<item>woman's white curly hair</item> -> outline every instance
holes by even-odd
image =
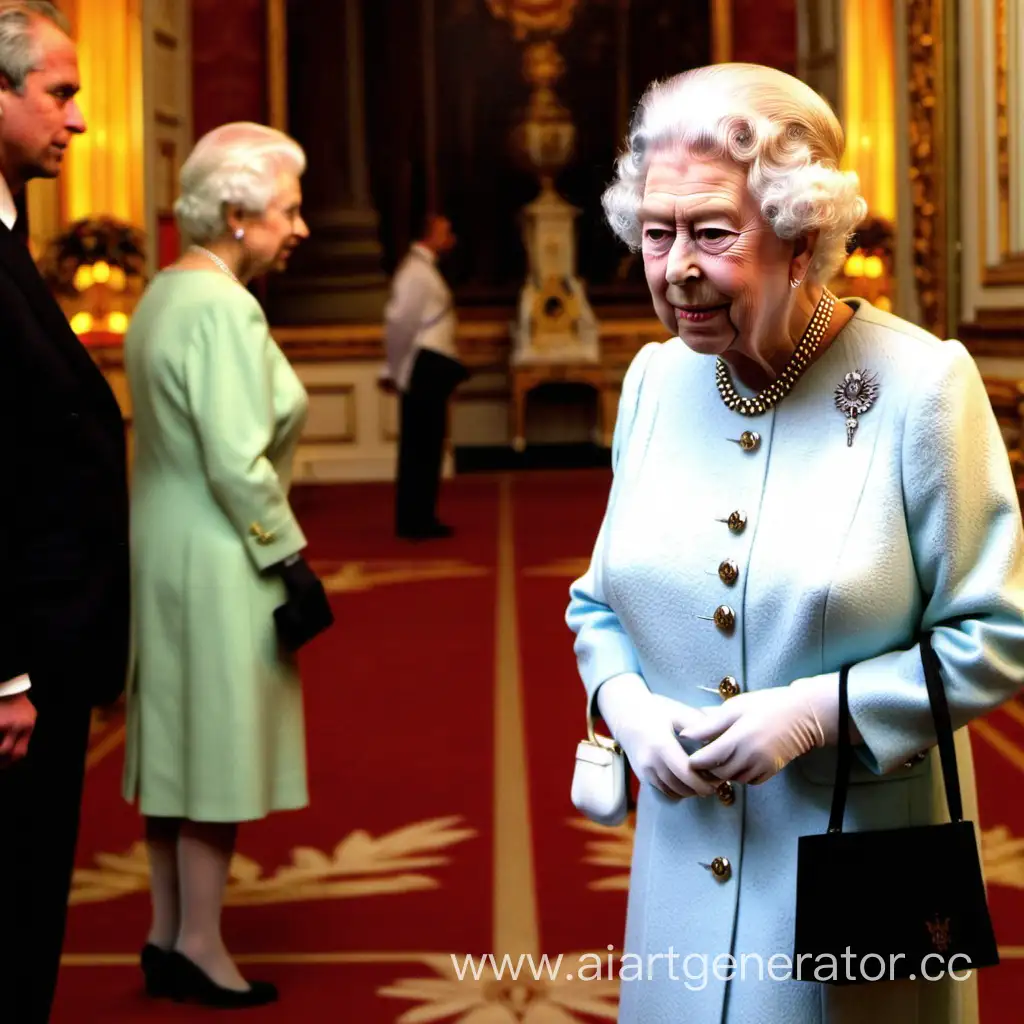
[[[301,177],[307,166],[303,149],[293,139],[276,129],[250,122],[234,122],[215,128],[200,139],[182,167],[180,174],[180,195],[173,207],[180,230],[193,242],[204,243],[220,236],[226,231],[225,212],[228,206],[238,206],[250,213],[264,213],[274,196],[277,175],[282,171],[290,171]]]
[[[781,239],[796,239],[816,230],[819,234],[807,278],[813,283],[825,283],[843,263],[847,239],[868,211],[855,173],[839,170],[845,146],[843,129],[827,102],[805,83],[779,70],[754,64],[728,63],[699,68],[650,85],[638,106],[626,147],[617,162],[617,180],[603,193],[603,206],[611,229],[634,251],[640,248],[641,234],[638,212],[642,202],[649,159],[656,150],[677,149],[702,158],[729,160],[746,169],[748,189],[759,204],[763,216]]]

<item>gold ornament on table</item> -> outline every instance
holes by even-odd
[[[575,139],[575,128],[568,110],[559,102],[553,87],[565,70],[564,61],[551,37],[569,30],[578,0],[488,0],[488,7],[494,16],[509,23],[517,40],[522,41],[532,34],[541,37],[525,45],[523,56],[523,75],[532,90],[522,121],[513,131],[512,140],[515,153],[540,179],[543,194],[553,190],[553,178],[571,158]]]
[[[565,70],[564,61],[551,39],[528,44],[524,50],[523,61],[524,76],[533,88],[522,122],[513,130],[512,141],[516,156],[539,177],[542,193],[554,193],[554,178],[568,162],[573,153],[576,131],[569,112],[559,101],[553,87]]]
[[[523,239],[528,258],[528,274],[520,295],[516,320],[513,326],[513,365],[537,362],[576,364],[599,362],[599,328],[577,273],[575,223],[580,212],[557,193],[555,179],[573,156],[577,132],[570,113],[557,97],[554,86],[565,73],[565,61],[552,38],[570,29],[578,0],[486,0],[493,16],[508,22],[519,42],[533,36],[523,47],[523,77],[532,90],[520,120],[511,132],[512,153],[519,164],[538,177],[541,193],[523,209]]]
[[[508,21],[513,28],[515,38],[522,41],[529,32],[557,34],[566,31],[571,24],[578,0],[487,0],[488,6],[493,16],[499,19]]]

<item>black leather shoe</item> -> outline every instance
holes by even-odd
[[[148,996],[155,998],[166,998],[172,995],[172,981],[168,964],[169,952],[151,943],[147,943],[143,948],[140,955],[140,963],[145,979],[145,990]]]
[[[168,955],[173,977],[173,989],[172,998],[179,1002],[194,1003],[210,1007],[229,1009],[261,1006],[277,1001],[279,992],[273,984],[260,981],[250,982],[247,990],[235,990],[222,987],[216,983],[195,963],[177,951],[171,951]]]

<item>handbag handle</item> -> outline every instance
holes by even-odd
[[[596,733],[594,720],[593,707],[595,700],[589,698],[587,702],[586,720],[588,741],[592,744],[604,748],[614,753],[618,753],[622,750],[616,740],[610,737],[606,737]]]
[[[627,800],[627,811],[634,811],[637,806],[630,782],[631,767],[623,749],[614,738],[602,736],[595,731],[593,708],[597,698],[588,699],[586,714],[588,741],[592,744],[610,751],[612,754],[621,755],[625,774],[625,785]]]
[[[938,659],[931,645],[932,635],[929,631],[921,636],[919,644],[925,679],[939,750],[948,809],[951,822],[957,823],[963,820],[962,801],[950,713],[941,677]],[[839,679],[839,737],[835,785],[828,829],[830,833],[842,832],[842,828],[853,755],[853,749],[849,733],[848,679],[850,666],[842,666]]]

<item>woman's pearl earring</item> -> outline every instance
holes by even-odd
[[[803,280],[800,279],[791,279],[790,282],[791,288],[796,288],[800,286]]]
[[[245,233],[243,228],[237,228],[234,233],[234,238],[239,241],[243,240]]]

